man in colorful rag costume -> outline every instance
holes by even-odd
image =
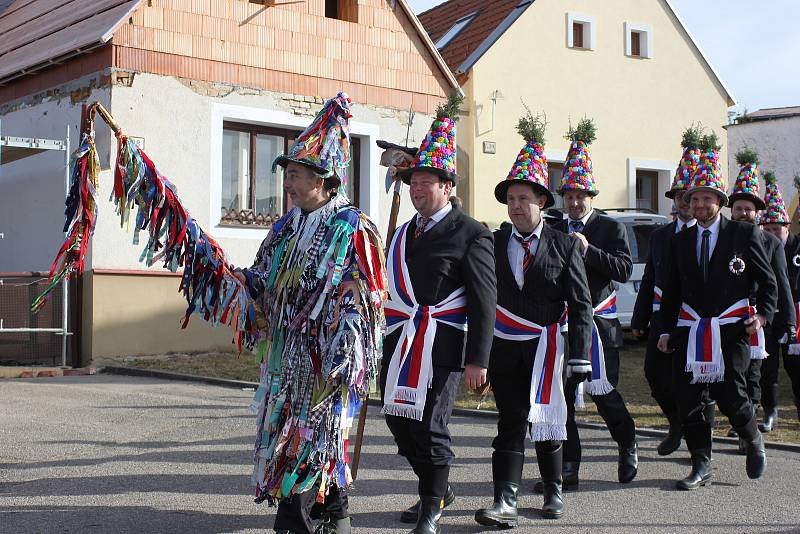
[[[262,358],[260,385],[250,406],[258,412],[253,480],[256,486],[256,501],[279,502],[274,528],[277,532],[314,533],[312,506],[321,503],[325,532],[350,533],[346,494],[351,479],[347,446],[350,427],[376,374],[384,323],[382,302],[385,294],[385,275],[380,237],[373,223],[347,200],[340,180],[350,160],[348,120],[350,116],[348,96],[342,93],[326,103],[312,124],[298,137],[287,155],[278,157],[274,164],[284,167],[284,188],[295,206],[275,224],[259,249],[253,266],[240,273],[265,316],[259,351]]]
[[[777,421],[778,391],[778,378],[781,354],[785,369],[790,378],[798,419],[800,419],[800,329],[795,322],[795,328],[784,333],[774,327],[767,337],[766,348],[770,356],[762,363],[761,374],[762,404],[764,411],[764,421],[758,426],[762,432],[768,432],[772,430]],[[785,257],[793,307],[796,314],[800,313],[800,237],[789,233],[791,219],[788,215],[783,197],[773,172],[767,170],[764,174],[766,192],[764,198],[765,209],[759,214],[758,221],[764,231],[776,236],[782,245]]]
[[[414,534],[434,534],[440,532],[439,521],[443,507],[455,498],[448,483],[449,467],[454,458],[448,424],[463,371],[467,388],[474,389],[485,383],[495,314],[496,296],[492,236],[488,229],[453,206],[448,199],[457,179],[455,172],[455,122],[460,99],[452,97],[447,105],[440,108],[429,133],[424,140],[411,167],[398,174],[410,187],[410,197],[418,215],[399,227],[392,238],[388,256],[389,288],[390,299],[386,304],[387,335],[385,339],[381,383],[386,421],[398,447],[399,454],[405,457],[418,477],[419,502],[401,514],[401,521],[415,523]]]
[[[761,402],[763,394],[761,385],[762,369],[766,365],[768,360],[775,361],[779,358],[776,341],[795,331],[796,314],[787,272],[786,259],[782,242],[772,234],[765,232],[759,232],[778,287],[778,298],[777,307],[772,324],[757,331],[750,336],[751,360],[746,376],[748,384],[748,395],[756,413]],[[729,202],[732,220],[756,224],[759,211],[766,210],[766,204],[758,195],[759,191],[758,178],[758,156],[752,149],[745,149],[736,154],[737,161],[741,167],[739,174],[729,195]],[[770,431],[774,423],[774,417],[770,417],[769,409],[765,407],[765,420],[770,424],[759,428],[763,431]],[[755,287],[751,297],[751,304],[755,305]],[[744,451],[744,444],[740,438],[739,442],[740,450]],[[736,430],[731,428],[729,435],[736,436]]]
[[[711,426],[700,408],[701,398],[706,387],[746,445],[746,474],[753,479],[761,477],[767,465],[764,444],[748,394],[745,374],[750,363],[750,335],[771,321],[776,309],[778,288],[757,228],[749,223],[728,220],[719,212],[728,200],[719,166],[719,153],[715,134],[703,137],[700,163],[687,193],[697,224],[676,235],[671,242],[671,266],[663,289],[661,333],[657,348],[666,354],[676,350],[687,357],[673,357],[674,386],[685,440],[691,455],[692,467],[690,474],[676,484],[679,490],[692,490],[709,483],[711,476]],[[755,310],[749,300],[757,283]]]
[[[638,460],[635,425],[622,396],[616,388],[619,378],[619,349],[623,344],[622,329],[617,315],[615,283],[626,283],[632,272],[632,263],[625,227],[619,222],[592,209],[593,198],[599,194],[594,177],[588,147],[595,138],[595,125],[590,119],[582,119],[566,136],[571,142],[562,174],[559,190],[568,216],[554,226],[557,230],[573,235],[580,243],[594,311],[591,350],[583,357],[591,362],[591,372],[586,376],[575,375],[568,381],[566,394],[568,407],[567,438],[564,444],[563,483],[566,488],[578,486],[581,455],[580,438],[575,420],[576,382],[582,382],[585,391],[589,393],[618,448],[618,479],[622,484],[632,481],[637,474]],[[535,488],[539,493],[543,487],[539,484]]]
[[[489,366],[489,377],[499,413],[497,437],[493,440],[492,473],[494,488],[493,506],[476,511],[475,521],[486,526],[513,527],[517,522],[517,495],[523,472],[526,433],[535,443],[536,457],[543,481],[544,499],[542,514],[545,518],[560,518],[563,512],[562,487],[562,441],[566,439],[567,409],[562,379],[565,361],[563,331],[567,326],[566,306],[568,309],[569,362],[583,362],[590,347],[593,311],[580,243],[544,223],[540,212],[554,204],[554,199],[548,187],[547,163],[544,153],[544,119],[529,114],[519,121],[518,130],[528,142],[519,154],[508,176],[494,188],[496,199],[507,206],[512,225],[504,224],[495,234],[495,260],[497,268],[497,304],[495,328]]]

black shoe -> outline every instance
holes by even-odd
[[[761,432],[766,433],[772,431],[777,421],[778,417],[778,413],[776,408],[774,407],[769,408],[765,407],[764,410],[764,418],[763,423],[759,424],[758,427]]]
[[[743,438],[739,438],[738,441],[738,452],[743,455],[746,454],[747,448],[746,442]]]
[[[326,516],[316,529],[314,534],[351,534],[351,522],[350,517],[335,519],[329,516]]]
[[[637,445],[635,441],[632,446],[628,447],[619,446],[618,469],[618,479],[620,483],[629,483],[636,477],[638,470],[638,460]]]
[[[441,516],[443,507],[443,499],[438,497],[424,496],[420,496],[420,508],[419,515],[414,528],[408,534],[440,534],[439,520]]]
[[[766,454],[763,437],[759,432],[756,439],[750,442],[746,442],[746,470],[747,474],[750,479],[759,479],[763,474],[766,467]]]
[[[694,490],[709,483],[712,477],[711,458],[711,448],[690,451],[691,455],[692,469],[689,476],[677,482],[676,487],[680,490]]]
[[[580,464],[579,462],[563,461],[562,480],[562,489],[565,491],[576,490],[579,484],[579,478],[578,473]],[[538,494],[543,494],[544,490],[543,481],[539,481],[534,484],[534,492]]]
[[[480,524],[486,526],[495,526],[503,528],[514,528],[517,524],[517,496],[519,485],[515,483],[504,481],[494,482],[494,502],[491,507],[478,510],[474,516],[475,521]]]
[[[738,432],[732,427],[728,430],[727,434],[727,438],[728,437],[734,438],[739,437]]]
[[[563,513],[562,483],[563,465],[563,445],[561,444],[554,450],[550,447],[546,447],[541,445],[537,442],[536,452],[539,469],[542,476],[543,493],[544,497],[541,516],[546,519],[558,519],[562,517]]]
[[[682,427],[678,424],[671,425],[666,436],[660,443],[657,448],[657,452],[659,456],[667,456],[674,452],[680,447],[682,438]]]
[[[420,501],[418,500],[416,503],[401,513],[400,520],[403,523],[407,523],[412,524],[417,522],[419,514]],[[447,491],[443,500],[444,502],[444,508],[449,506],[455,501],[455,496],[451,486],[448,483]]]

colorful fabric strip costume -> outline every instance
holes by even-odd
[[[256,486],[256,502],[275,500],[309,490],[320,480],[319,500],[330,483],[345,489],[352,481],[347,453],[348,435],[353,419],[376,376],[384,323],[382,302],[385,291],[385,276],[380,238],[375,226],[342,195],[337,195],[327,205],[307,215],[296,207],[277,222],[258,253],[254,266],[245,272],[250,286],[267,319],[267,329],[260,332],[261,382],[250,407],[258,411],[253,480]]]
[[[558,323],[542,326],[520,317],[498,305],[494,333],[495,337],[515,341],[527,341],[539,338],[533,356],[534,362],[530,390],[530,407],[528,417],[530,439],[535,441],[567,440],[566,430],[567,409],[562,380],[562,374],[564,355],[564,346],[563,333],[567,328],[565,317]]]
[[[407,222],[395,232],[389,251],[389,279],[395,282],[389,286],[389,300],[385,303],[387,330],[388,334],[402,327],[403,331],[389,363],[383,413],[422,421],[427,393],[432,377],[432,350],[438,323],[467,331],[466,300],[464,288],[459,288],[435,306],[420,306],[415,297],[405,259]]]
[[[733,324],[755,312],[746,299],[741,299],[722,312],[718,317],[702,318],[688,304],[683,303],[680,310],[677,326],[682,327],[689,327],[689,332],[685,370],[693,374],[692,383],[710,383],[723,381],[725,367],[721,347],[721,325]]]
[[[655,312],[660,311],[662,299],[663,299],[663,293],[661,288],[657,286],[654,286],[653,302],[652,307],[652,311]]]

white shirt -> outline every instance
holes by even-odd
[[[716,244],[720,229],[720,224],[721,216],[718,214],[714,222],[707,228],[711,233],[709,236],[709,259],[711,258]],[[699,265],[701,256],[702,237],[703,231],[707,229],[699,225],[697,227],[697,237],[696,248],[698,263]]]
[[[676,234],[686,228],[690,228],[696,224],[697,220],[693,218],[685,222],[679,219],[677,219],[675,227],[675,232]]]
[[[448,201],[445,206],[438,211],[432,215],[427,225],[423,230],[424,233],[428,231],[445,217],[453,208],[452,203]],[[418,213],[416,216],[416,225],[419,226],[421,221],[422,216]]]
[[[512,231],[507,248],[507,254],[510,266],[516,282],[520,290],[524,285],[524,280],[525,274],[523,270],[523,266],[524,250],[521,243],[513,236],[517,235],[521,238],[525,237],[517,231],[515,226],[512,225]],[[538,226],[532,231],[536,238],[531,240],[528,245],[528,249],[532,257],[536,255],[544,224],[543,219],[540,219]]]

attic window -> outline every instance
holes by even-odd
[[[652,32],[649,25],[635,24],[626,22],[624,26],[625,36],[625,53],[627,56],[641,58],[652,58]]]
[[[457,20],[454,24],[435,44],[436,48],[440,50],[444,49],[456,36],[474,20],[478,14],[477,10]]]
[[[595,49],[594,18],[588,16],[576,13],[567,13],[567,26],[566,30],[567,38],[567,45],[569,48],[591,50]]]
[[[325,17],[349,22],[358,23],[358,0],[325,0]]]

